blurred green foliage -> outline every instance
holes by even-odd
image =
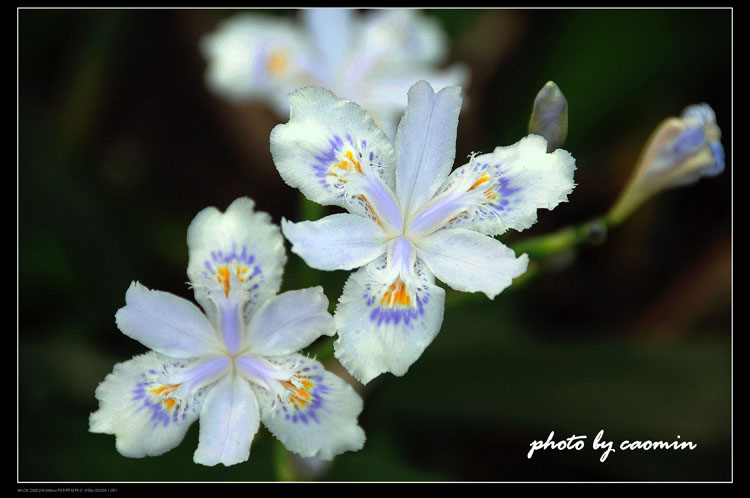
[[[600,215],[615,198],[647,137],[660,120],[692,103],[707,102],[715,109],[727,154],[727,171],[719,177],[651,200],[600,246],[546,262],[540,274],[494,299],[449,291],[444,325],[436,340],[403,379],[385,375],[366,387],[361,423],[369,438],[362,452],[342,454],[320,479],[339,481],[727,480],[731,478],[731,37],[731,9],[537,10],[428,10],[443,24],[453,42],[452,59],[466,62],[472,70],[467,106],[459,126],[456,166],[467,154],[513,143],[524,135],[534,95],[548,79],[556,81],[569,101],[570,119],[567,148],[577,158],[576,189],[568,203],[541,215],[535,228],[503,238],[510,244]],[[116,330],[114,315],[131,280],[191,299],[185,280],[187,223],[208,204],[224,209],[238,196],[250,196],[276,220],[313,217],[314,211],[276,174],[266,142],[271,126],[284,120],[261,105],[231,106],[208,93],[203,85],[204,63],[197,49],[199,39],[232,10],[20,9],[18,15],[18,475],[19,481],[271,481],[279,478],[274,438],[263,428],[255,438],[249,462],[233,467],[206,468],[192,463],[199,427],[195,424],[179,447],[160,457],[136,460],[118,455],[113,437],[87,433],[89,413],[96,409],[95,388],[115,364],[145,349]],[[603,464],[589,443],[602,428],[609,440],[688,440],[699,444],[693,452],[616,452]],[[283,289],[322,284],[333,309],[348,273],[314,271],[290,253]],[[543,440],[553,429],[558,438],[588,435],[584,451],[544,451],[527,460],[530,441]],[[330,341],[311,347],[319,356],[330,355]],[[291,9],[274,14],[294,17]]]

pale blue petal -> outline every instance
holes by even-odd
[[[570,153],[560,148],[548,154],[546,140],[539,135],[528,135],[512,146],[498,147],[491,153],[473,156],[469,163],[454,170],[433,201],[415,216],[407,231],[420,237],[443,226],[466,228],[490,235],[500,234],[509,229],[524,230],[536,222],[538,209],[552,209],[566,200],[575,187],[574,178],[575,160]]]
[[[407,220],[410,216],[432,197],[445,180],[451,170],[455,156],[456,138],[459,114],[461,107],[461,87],[448,87],[435,94],[428,82],[420,81],[411,87],[408,94],[408,107],[399,125],[395,143],[398,165],[396,173],[396,195]]]
[[[225,349],[231,355],[236,354],[242,346],[245,334],[245,325],[243,309],[244,302],[239,299],[227,299],[216,302],[218,312],[216,317]]]
[[[174,386],[178,386],[173,391],[175,397],[182,399],[189,399],[196,395],[200,390],[214,383],[227,374],[231,372],[232,363],[231,358],[224,354],[201,358],[186,364],[180,368],[173,369],[164,376],[164,381]]]
[[[528,258],[526,254],[516,258],[514,251],[491,237],[467,229],[443,229],[434,233],[417,244],[417,255],[429,268],[436,277],[456,290],[467,292],[483,292],[491,299],[511,285],[512,280],[525,272],[528,265]]]
[[[353,213],[380,219],[384,223],[391,223],[398,230],[401,217],[391,214],[398,210],[395,198],[391,192],[394,180],[395,157],[393,146],[383,131],[376,126],[369,114],[356,104],[339,98],[325,88],[305,87],[297,90],[289,96],[291,111],[289,123],[275,126],[270,137],[271,152],[278,171],[287,184],[300,190],[308,199],[323,205],[337,205]]]
[[[322,335],[332,335],[336,332],[333,318],[328,312],[328,300],[321,287],[305,289],[285,292],[266,302],[253,317],[248,326],[248,346],[253,353],[262,356],[281,356],[294,353],[308,346]]]
[[[472,201],[476,202],[472,196],[467,196],[463,190],[459,189],[450,189],[434,198],[412,217],[407,226],[406,232],[412,240],[418,241],[443,227],[459,215],[471,209]]]
[[[252,440],[259,428],[260,416],[256,398],[248,382],[240,376],[232,375],[225,377],[210,389],[203,404],[200,417],[199,445],[194,454],[194,462],[211,467],[220,463],[226,466],[234,465],[246,461],[249,457]]]
[[[301,355],[296,354],[286,357],[286,362],[295,365],[296,370],[291,380],[284,383],[288,392],[286,397],[277,396],[273,391],[259,390],[259,397],[262,421],[272,434],[281,441],[288,450],[304,457],[316,457],[325,460],[330,460],[342,452],[359,450],[364,446],[365,434],[356,420],[363,408],[362,400],[352,387],[335,375],[326,371],[319,362]]]
[[[382,228],[375,222],[368,218],[356,215],[340,213],[328,216],[316,221],[307,221],[295,223],[282,219],[282,231],[292,245],[291,251],[296,253],[311,267],[322,270],[346,270],[356,268],[368,263],[385,252],[387,237]]]
[[[216,351],[220,346],[214,327],[197,306],[185,299],[166,292],[150,290],[134,281],[126,292],[126,305],[115,314],[116,323],[122,332],[153,350],[175,358],[190,358],[200,356],[212,351]]]
[[[238,373],[254,385],[269,391],[277,393],[281,390],[279,381],[288,381],[290,377],[290,372],[277,362],[249,352],[238,357],[235,362]]]
[[[89,432],[111,434],[116,435],[116,448],[123,456],[134,458],[160,455],[179,445],[191,424],[198,419],[202,400],[199,392],[188,400],[179,402],[164,395],[167,388],[163,378],[164,371],[183,366],[181,361],[172,359],[152,352],[134,357],[128,361],[116,364],[113,370],[96,389],[96,397],[99,402],[99,409],[89,417]]]
[[[396,238],[389,242],[387,256],[387,271],[392,273],[392,276],[387,277],[393,279],[398,277],[403,281],[407,281],[414,276],[414,266],[416,262],[416,251],[412,242],[405,237],[401,236]]]
[[[385,65],[379,70],[370,75],[359,84],[360,104],[370,112],[375,120],[391,139],[395,138],[398,126],[408,102],[408,91],[415,81],[425,80],[434,88],[442,88],[450,86],[466,86],[469,81],[469,70],[465,65],[455,64],[444,69],[425,67],[405,62],[400,64],[391,64]],[[465,98],[462,105],[466,106]]]
[[[399,376],[404,375],[412,364],[416,361],[438,333],[443,319],[445,291],[434,284],[434,278],[427,268],[417,259],[408,277],[393,271],[403,267],[403,261],[412,259],[405,245],[396,247],[390,254],[397,254],[400,261],[390,267],[384,256],[354,273],[348,279],[334,315],[339,337],[334,344],[336,357],[352,376],[364,384],[386,371]]]
[[[283,268],[286,261],[283,239],[280,229],[271,219],[267,213],[254,211],[254,202],[248,198],[241,198],[234,201],[224,213],[213,207],[205,208],[195,216],[188,229],[189,260],[187,273],[194,288],[195,298],[201,305],[218,330],[222,330],[222,320],[238,318],[231,314],[233,306],[244,311],[244,323],[259,305],[277,293],[280,287]],[[236,346],[236,333],[242,329],[242,325],[229,323],[230,327],[224,331],[235,331],[235,337],[227,336],[230,345]],[[226,314],[219,314],[219,307],[223,308]]]
[[[326,87],[331,87],[334,75],[345,62],[354,41],[352,30],[354,20],[352,10],[345,9],[317,8],[319,9],[305,9],[301,12],[303,22],[312,43],[312,48],[323,70],[318,74],[321,78],[320,83]]]

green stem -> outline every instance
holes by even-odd
[[[274,439],[273,446],[273,456],[276,475],[276,480],[288,482],[298,480],[293,464],[291,460],[292,456],[286,449],[280,441]]]
[[[607,231],[613,225],[606,215],[580,224],[564,228],[553,233],[528,239],[512,245],[517,254],[527,253],[531,260],[540,260],[588,245],[596,245],[602,243],[606,237]]]

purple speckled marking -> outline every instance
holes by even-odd
[[[252,268],[252,273],[246,277],[248,281],[253,279],[263,273],[259,265],[255,264],[256,260],[255,256],[249,251],[247,247],[243,245],[240,252],[238,251],[236,242],[232,242],[230,250],[226,251],[220,249],[211,251],[210,256],[211,260],[204,260],[204,267],[208,270],[203,272],[203,276],[209,279],[214,279],[216,274],[217,269],[214,265],[221,265],[236,262]],[[258,288],[258,283],[256,280],[250,288],[252,292]],[[249,281],[244,284],[247,285]]]
[[[249,266],[255,261],[254,255],[250,254],[245,246],[243,244],[241,253],[238,254],[234,241],[231,246],[231,250],[225,254],[222,250],[212,251],[211,253],[211,257],[216,264],[224,264],[235,261],[240,261]]]
[[[402,308],[394,309],[379,307],[374,308],[370,314],[369,319],[374,322],[379,326],[384,322],[387,324],[393,322],[394,325],[398,325],[402,320],[406,326],[412,320],[423,314],[423,310],[420,302],[418,309],[410,308]]]
[[[162,385],[147,379],[146,373],[142,373],[140,376],[142,380],[136,383],[132,393],[131,401],[140,402],[135,413],[145,409],[151,412],[150,420],[153,421],[153,430],[161,426],[166,427],[171,423],[177,423],[186,419],[188,412],[191,408],[191,403],[186,402],[181,406],[175,405],[172,410],[166,409],[164,403],[159,400],[154,401],[154,397],[148,392],[153,385]],[[159,373],[154,369],[150,369],[146,372],[151,375],[156,375]],[[171,363],[171,367],[182,366],[179,362]]]
[[[522,188],[518,187],[511,187],[510,183],[513,178],[501,177],[499,179],[499,188],[497,191],[501,196],[506,197],[510,196],[522,190]]]
[[[147,394],[146,386],[152,385],[152,382],[138,382],[135,389],[132,391],[133,395],[132,400],[135,401],[142,400],[141,406],[135,411],[137,412],[145,408],[151,410],[152,414],[150,420],[154,422],[153,428],[155,428],[161,425],[165,427],[169,425],[170,421],[177,422],[177,409],[172,418],[166,409],[164,409],[164,405],[160,402],[153,402],[150,395]]]
[[[416,306],[405,307],[395,304],[392,306],[382,306],[378,305],[373,308],[369,315],[370,321],[374,322],[379,326],[384,323],[397,325],[402,322],[407,326],[413,320],[418,318],[424,315],[424,306],[429,303],[429,299],[430,295],[425,284],[416,290],[415,297]],[[366,299],[366,306],[372,307],[376,300],[376,296],[369,294],[369,283],[367,287],[368,292],[362,297]]]
[[[383,323],[388,324],[392,322],[395,326],[403,321],[404,325],[409,325],[410,321],[424,315],[424,307],[429,301],[429,293],[422,296],[417,292],[415,296],[416,307],[403,307],[399,306],[391,308],[392,307],[377,306],[371,311],[369,317],[370,321],[375,322],[379,326]],[[372,300],[368,300],[367,306],[371,306]]]
[[[280,408],[284,413],[284,419],[295,424],[301,422],[306,425],[312,421],[319,424],[321,423],[320,419],[317,414],[318,410],[323,406],[323,397],[330,392],[330,388],[322,383],[323,379],[322,375],[310,375],[309,378],[313,385],[313,389],[309,392],[311,401],[307,402],[303,408],[295,408],[294,413],[289,413],[285,405]],[[307,371],[318,368],[314,366],[312,367],[305,367],[300,371]],[[275,412],[280,414],[280,409]]]
[[[344,141],[337,135],[335,135],[329,139],[329,147],[320,154],[315,156],[314,158],[316,162],[311,165],[317,178],[319,183],[328,191],[330,190],[327,180],[328,175],[331,164],[337,161],[337,152],[343,149]]]

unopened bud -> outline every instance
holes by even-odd
[[[610,221],[614,223],[621,221],[643,202],[650,197],[663,190],[696,182],[701,177],[719,175],[724,169],[724,150],[720,141],[721,133],[716,123],[714,111],[706,104],[688,106],[679,117],[671,117],[662,122],[652,135],[644,148],[630,181],[609,214]]]
[[[547,151],[551,152],[561,147],[566,139],[568,128],[568,103],[560,88],[553,82],[549,80],[538,93],[535,99],[529,124],[529,133],[543,136],[547,140],[548,146]]]

